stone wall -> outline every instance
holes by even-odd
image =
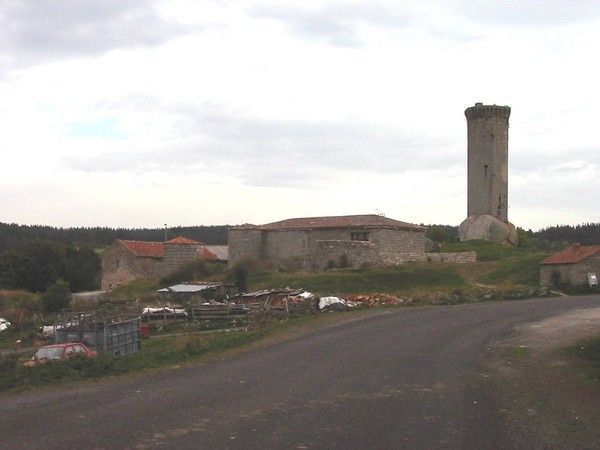
[[[371,230],[369,236],[369,240],[375,244],[378,250],[379,256],[379,263],[383,265],[401,264],[411,261],[422,260],[425,252],[425,231],[400,230],[396,229],[387,229],[384,228]]]
[[[161,259],[157,258],[137,258],[130,252],[125,249],[118,243],[115,243],[104,252],[101,257],[102,267],[102,272],[101,289],[106,290],[113,289],[137,279],[155,279],[161,277],[163,268]]]
[[[588,285],[587,273],[591,272],[597,274],[600,278],[600,255],[593,255],[582,262],[577,264],[542,264],[540,267],[540,284],[543,286],[553,286],[553,272],[557,272],[560,276],[560,283],[569,283],[575,285]]]
[[[229,254],[228,263],[230,266],[243,259],[258,260],[263,259],[263,232],[257,228],[243,227],[236,227],[228,229],[228,244]]]
[[[483,105],[479,103],[466,109],[465,114],[467,118],[468,134],[468,216],[491,215],[503,222],[507,222],[508,188],[508,135],[510,107],[493,105]]]
[[[445,263],[462,264],[473,263],[477,262],[477,257],[476,252],[473,251],[469,252],[450,252],[446,253],[442,252],[434,253],[425,253],[425,260],[429,262],[440,263]]]
[[[326,268],[341,267],[362,267],[376,265],[378,262],[378,250],[375,244],[367,241],[335,240],[323,240],[315,242],[315,252],[312,261],[312,268],[316,270],[322,270]]]
[[[247,227],[229,229],[229,265],[233,264],[241,259],[256,259],[289,269],[320,270],[330,262],[338,260],[344,251],[352,253],[352,259],[361,262],[357,265],[379,265],[400,264],[417,260],[424,261],[425,245],[425,231],[419,231],[379,228],[363,228],[359,227],[299,230],[263,230]],[[329,244],[333,255],[327,257],[323,242],[344,242],[348,244]],[[353,233],[366,233],[367,241],[357,241],[351,239]],[[366,253],[361,258],[356,254],[362,248]]]
[[[182,244],[164,244],[163,274],[166,275],[172,273],[184,264],[202,257],[202,245]]]

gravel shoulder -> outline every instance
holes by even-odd
[[[490,347],[488,357],[492,381],[496,387],[497,402],[505,419],[514,431],[512,447],[519,448],[519,442],[530,442],[533,448],[555,449],[572,448],[600,448],[600,380],[588,363],[568,354],[565,349],[585,339],[600,335],[600,307],[575,310],[534,322],[517,326],[512,336]]]

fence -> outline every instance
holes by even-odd
[[[99,352],[116,356],[139,352],[141,348],[140,319],[136,318],[126,320],[104,321],[98,321],[93,313],[91,314],[71,314],[67,316],[60,316],[54,326],[55,343],[79,342]]]

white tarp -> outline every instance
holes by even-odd
[[[321,297],[319,301],[319,309],[322,310],[334,304],[341,304],[345,306],[347,305],[345,300],[337,297]]]
[[[298,297],[301,297],[305,299],[310,298],[314,296],[311,292],[305,291],[298,295]]]
[[[0,331],[4,331],[8,329],[11,325],[12,324],[5,319],[4,318],[0,318]]]
[[[175,308],[165,307],[155,308],[147,307],[143,309],[143,314],[159,313],[176,314],[187,315],[185,309]]]

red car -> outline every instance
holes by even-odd
[[[58,344],[41,347],[32,358],[31,360],[24,363],[23,365],[27,367],[33,367],[47,363],[51,361],[57,361],[66,360],[70,358],[80,356],[90,358],[97,356],[97,352],[90,349],[83,344],[79,343],[65,343],[63,344]]]

